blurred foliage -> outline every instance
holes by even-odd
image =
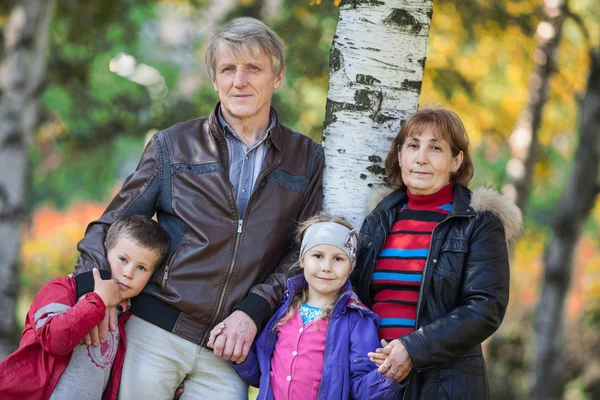
[[[92,206],[89,214],[81,210],[82,202],[106,202],[114,193],[122,179],[134,169],[148,134],[177,122],[210,113],[217,99],[203,67],[203,47],[209,33],[191,34],[181,46],[164,40],[164,21],[170,18],[199,31],[193,24],[213,0],[89,0],[83,4],[75,0],[58,0],[51,30],[47,86],[43,94],[43,119],[30,152],[33,166],[32,224],[25,234],[22,260],[24,297],[28,300],[48,278],[72,272],[76,242],[82,237],[86,224],[101,213],[102,206]],[[476,169],[473,187],[485,185],[500,189],[506,181],[505,167],[510,155],[506,142],[527,99],[527,87],[535,44],[535,31],[541,15],[541,0],[435,0],[420,106],[441,105],[454,109],[462,118],[470,136]],[[569,172],[577,142],[579,105],[586,83],[589,47],[600,45],[600,8],[595,0],[570,1],[571,12],[581,18],[566,18],[559,50],[558,71],[553,78],[540,132],[540,147],[525,236],[514,249],[510,305],[501,333],[488,342],[494,388],[500,388],[497,398],[526,398],[533,339],[531,320],[543,264],[542,255],[549,238],[551,217]],[[273,104],[284,123],[320,141],[328,83],[329,48],[336,29],[339,0],[243,0],[227,10],[219,24],[241,15],[263,18],[281,37],[286,45],[287,71],[283,87],[275,93]],[[600,204],[599,200],[576,252],[575,272],[567,305],[569,350],[567,398],[585,399],[600,383],[588,365],[600,366],[598,329],[600,316]],[[121,52],[159,71],[166,89],[158,95],[149,88],[110,71],[109,63]],[[5,22],[8,9],[5,2],[0,2],[0,28]],[[267,15],[264,7],[275,2],[278,12]],[[51,217],[50,210],[57,207],[66,211],[51,211],[62,218]],[[48,230],[38,230],[39,224],[51,226]]]

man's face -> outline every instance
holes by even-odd
[[[273,73],[271,57],[261,52],[257,57],[250,52],[245,53],[242,58],[237,58],[231,51],[221,48],[217,52],[215,67],[215,76],[212,82],[215,90],[219,95],[221,103],[221,111],[228,124],[235,121],[254,124],[268,123],[272,94],[274,90],[280,87],[283,79],[284,71],[277,75]]]

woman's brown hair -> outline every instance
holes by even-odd
[[[463,151],[463,162],[457,171],[451,175],[449,182],[453,185],[460,184],[467,187],[474,174],[474,168],[470,152],[469,139],[464,126],[457,114],[444,108],[429,108],[420,110],[411,116],[402,126],[399,132],[393,141],[387,155],[385,163],[388,185],[400,188],[405,187],[398,158],[398,152],[404,144],[408,137],[421,135],[428,128],[432,128],[433,134],[449,143],[453,158]]]

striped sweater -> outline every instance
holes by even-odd
[[[423,271],[428,255],[432,232],[435,226],[446,218],[452,209],[453,189],[451,185],[447,185],[438,192],[428,196],[416,196],[407,190],[408,202],[398,212],[378,258],[371,281],[371,292],[373,296],[373,311],[381,317],[381,325],[379,331],[379,338],[389,341],[400,337],[414,331],[418,300]]]

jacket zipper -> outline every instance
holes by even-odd
[[[178,252],[179,248],[179,245],[178,247],[174,249],[172,254],[170,256],[165,268],[162,281],[162,289],[164,290],[166,283],[168,279],[170,268],[177,252]]]
[[[243,229],[243,219],[239,219],[237,225],[236,238],[232,260],[229,266],[225,283],[223,289],[219,298],[219,301],[217,305],[217,312],[215,317],[218,317],[221,311],[222,304],[224,300],[225,294],[227,291],[229,280],[233,271],[234,267],[242,231]]]
[[[419,295],[417,305],[417,313],[415,321],[415,330],[418,329],[418,323],[419,321],[421,304],[424,292],[424,284],[426,281],[425,279],[427,275],[432,246],[434,242],[434,236],[436,232],[438,227],[443,224],[452,219],[460,217],[464,217],[466,215],[452,215],[447,218],[434,227],[431,237],[432,239],[429,246],[428,254],[424,268],[422,278],[422,283],[420,287]]]
[[[432,232],[431,239],[429,247],[428,254],[425,266],[423,272],[422,285],[421,283],[417,305],[417,313],[415,321],[415,330],[419,329],[418,328],[418,324],[420,315],[420,310],[422,299],[424,292],[424,284],[429,263],[429,258],[434,240],[434,236],[436,231],[439,226],[445,223],[449,220],[455,218],[459,217],[463,217],[466,215],[454,215],[450,216],[435,226]],[[402,398],[403,400],[406,399],[407,391],[408,387],[409,387],[412,375],[412,370],[408,376],[408,380]]]
[[[216,313],[211,322],[212,326],[221,313],[224,299],[226,293],[229,285],[229,281],[236,263],[237,254],[241,236],[243,229],[243,224],[249,212],[251,203],[257,188],[267,174],[280,164],[281,158],[281,152],[273,143],[273,147],[279,151],[278,157],[268,170],[263,171],[256,180],[253,192],[249,198],[245,213],[243,217],[237,221],[236,240],[231,262],[229,266],[225,283],[221,292],[217,306]],[[229,156],[227,152],[227,160],[229,164]],[[229,171],[227,168],[227,175],[229,175]],[[207,339],[204,337],[203,342]],[[208,332],[204,334],[207,336]]]

